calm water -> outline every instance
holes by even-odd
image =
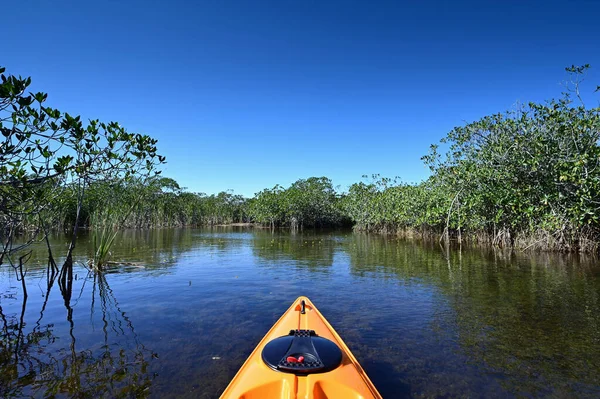
[[[436,244],[420,244],[378,236],[346,233],[297,233],[223,229],[204,230],[182,229],[123,232],[115,245],[112,259],[127,262],[101,275],[92,275],[82,266],[77,267],[71,298],[66,304],[56,284],[46,297],[45,253],[42,247],[35,249],[27,277],[29,295],[23,315],[21,286],[9,266],[0,266],[0,396],[129,397],[133,396],[217,398],[264,334],[298,295],[308,295],[342,336],[384,397],[600,397],[600,268],[596,260],[544,255],[531,256],[479,250],[446,251]],[[83,263],[91,250],[89,239],[84,236],[79,245],[77,259]],[[65,238],[55,238],[55,251],[66,249]]]

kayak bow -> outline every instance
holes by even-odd
[[[334,329],[320,313],[307,297],[299,297],[274,325],[260,342],[221,395],[221,399],[254,399],[277,398],[293,399],[297,398],[310,399],[341,398],[352,399],[382,398],[360,365]]]

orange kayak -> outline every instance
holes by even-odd
[[[382,398],[360,365],[337,333],[307,297],[299,297],[274,325],[261,341],[245,362],[223,393],[220,399],[259,399],[278,398],[293,399],[297,398],[308,399],[342,398],[353,399]]]

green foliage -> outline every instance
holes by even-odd
[[[249,221],[246,208],[248,200],[240,195],[236,195],[230,192],[224,192],[214,195],[186,192],[172,179],[157,176],[148,180],[134,179],[111,182],[97,182],[90,185],[84,207],[86,214],[92,212],[110,212],[119,220],[113,224],[119,228],[137,228],[191,226],[225,224]],[[101,227],[97,222],[85,218],[81,219],[92,228]]]
[[[250,205],[250,214],[257,223],[269,224],[273,227],[284,222],[285,218],[284,201],[284,190],[281,186],[277,185],[271,189],[265,189],[256,194]]]
[[[586,246],[598,242],[600,229],[600,108],[586,108],[581,100],[580,88],[581,76],[590,66],[586,65],[581,67],[568,67],[567,71],[575,75],[563,98],[542,104],[532,103],[502,114],[491,115],[452,130],[441,142],[448,148],[444,158],[438,151],[438,145],[432,145],[430,153],[422,158],[432,171],[432,177],[419,185],[396,184],[389,186],[389,180],[380,179],[371,184],[357,183],[352,186],[345,201],[345,210],[361,229],[381,231],[426,227],[438,232],[446,227],[454,231],[461,229],[473,235],[486,236],[497,243],[502,239],[508,245],[515,245],[515,238],[540,236],[540,246],[574,250],[586,250]],[[581,104],[574,106],[570,93],[575,93]],[[522,246],[536,246],[538,242],[521,242]]]
[[[375,175],[368,181],[353,184],[346,193],[337,193],[330,179],[323,177],[300,179],[286,188],[279,185],[260,191],[250,200],[227,191],[212,195],[187,192],[172,179],[148,175],[165,159],[156,154],[156,141],[146,136],[130,134],[117,124],[92,121],[84,125],[80,119],[44,106],[46,95],[42,93],[24,95],[31,80],[2,75],[0,89],[0,130],[4,138],[0,145],[0,217],[10,229],[38,225],[43,219],[46,226],[67,227],[79,224],[102,230],[105,225],[91,220],[90,215],[112,213],[120,219],[113,228],[206,225],[252,222],[274,227],[292,228],[336,226],[352,221],[359,230],[386,232],[411,231],[460,234],[501,245],[586,250],[596,248],[600,239],[600,108],[585,108],[580,85],[589,65],[565,68],[572,77],[562,98],[541,104],[530,103],[505,113],[492,115],[454,129],[423,158],[432,176],[419,184],[409,184]]]
[[[27,92],[32,79],[3,74],[6,69],[0,68],[0,198],[0,221],[2,225],[0,236],[3,246],[2,257],[8,253],[13,235],[26,227],[34,227],[34,231],[45,230],[42,226],[44,220],[56,221],[57,212],[74,208],[66,205],[75,198],[76,212],[72,218],[75,225],[79,224],[82,205],[86,190],[93,182],[126,180],[132,177],[150,176],[165,159],[157,153],[156,140],[146,135],[130,133],[116,122],[105,123],[97,120],[82,121],[80,117],[46,106],[47,94]],[[69,253],[74,246],[76,234],[75,229]]]
[[[116,237],[118,231],[113,228],[111,229],[108,225],[104,225],[101,229],[95,229],[93,237],[93,245],[94,249],[93,266],[97,269],[101,269],[107,261],[110,254],[110,250],[113,244]]]
[[[489,230],[494,227],[515,232],[531,232],[541,229],[553,235],[573,235],[587,227],[597,230],[599,226],[600,196],[600,108],[587,109],[582,105],[574,106],[567,93],[564,98],[543,104],[531,103],[512,112],[490,116],[462,127],[455,128],[445,140],[451,145],[446,160],[433,167],[434,173],[442,178],[447,186],[462,190],[461,199],[468,227]],[[570,72],[581,74],[588,66],[567,68]],[[579,86],[574,91],[579,94]]]
[[[367,184],[363,182],[353,184],[343,202],[344,209],[351,219],[355,221],[359,230],[379,231],[392,232],[406,228],[427,226],[431,228],[437,228],[443,225],[446,207],[449,203],[443,189],[434,177],[420,184],[416,185],[401,183],[375,175],[372,182]]]
[[[278,185],[271,189],[266,189],[256,194],[250,203],[250,215],[256,222],[270,225],[271,227],[280,226],[288,226],[293,228],[314,227],[335,226],[347,222],[347,218],[343,215],[340,203],[340,197],[336,192],[330,179],[323,177],[311,177],[307,179],[300,179],[286,189]]]

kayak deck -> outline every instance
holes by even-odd
[[[353,399],[382,398],[360,365],[340,337],[307,297],[299,297],[274,325],[257,346],[245,362],[223,393],[221,399],[237,398],[250,399],[280,398],[291,399],[299,398],[308,399],[343,398]],[[318,336],[330,340],[338,346],[342,353],[341,364],[331,371],[305,375],[301,375],[274,370],[265,363],[261,355],[265,346],[274,339],[291,334],[290,330],[314,330]]]

